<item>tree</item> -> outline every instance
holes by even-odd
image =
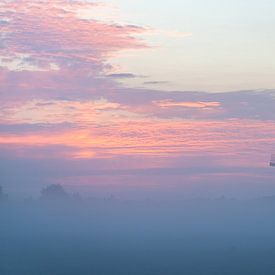
[[[0,186],[0,201],[3,200],[7,199],[7,196],[4,192],[2,186]]]
[[[64,190],[63,186],[59,184],[53,184],[46,187],[41,190],[41,199],[46,200],[56,200],[54,201],[63,200],[69,198],[69,197],[68,193]]]

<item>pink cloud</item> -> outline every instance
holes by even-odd
[[[18,148],[25,148],[26,152],[31,148],[35,147],[64,146],[69,148],[69,152],[64,155],[64,151],[60,151],[60,157],[82,158],[118,158],[122,156],[126,156],[133,157],[137,156],[162,158],[173,159],[182,156],[190,156],[215,154],[226,156],[232,156],[249,161],[249,156],[257,154],[257,152],[262,154],[271,149],[275,141],[275,126],[274,122],[247,120],[205,121],[144,119],[140,120],[115,120],[109,119],[100,124],[95,123],[85,124],[79,124],[78,128],[74,128],[67,130],[58,130],[46,131],[35,133],[28,133],[19,135],[13,134],[5,134],[0,137],[0,145]]]
[[[7,24],[1,26],[2,40],[4,46],[0,52],[1,55],[8,57],[14,57],[20,54],[26,54],[25,62],[32,62],[37,63],[42,66],[52,62],[56,63],[59,67],[77,65],[80,61],[82,66],[89,66],[89,64],[101,66],[106,57],[116,52],[124,49],[139,48],[146,46],[132,35],[143,32],[143,28],[133,26],[109,24],[100,22],[93,20],[84,20],[77,17],[77,12],[79,8],[90,8],[95,5],[86,2],[74,1],[41,1],[15,0],[1,5],[1,15],[7,17]]]
[[[1,36],[0,59],[5,61],[0,68],[0,76],[1,104],[16,106],[35,99],[42,100],[65,98],[72,100],[99,98],[113,92],[114,88],[118,85],[114,83],[112,79],[108,79],[101,77],[112,67],[107,62],[108,58],[120,51],[127,49],[138,49],[147,47],[144,42],[134,36],[146,30],[141,27],[130,25],[122,25],[105,23],[94,20],[81,19],[78,15],[78,10],[87,8],[92,10],[96,4],[85,1],[68,1],[64,0],[42,1],[14,0],[1,3],[0,10],[1,17],[5,18],[6,23],[0,25]]]

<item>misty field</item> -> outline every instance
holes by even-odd
[[[153,202],[149,201],[135,202],[123,202],[112,199],[108,200],[77,200],[72,198],[59,202],[50,202],[41,200],[20,202],[7,202],[0,204],[0,217],[1,221],[0,236],[0,275],[68,275],[72,274],[95,275],[129,275],[134,274],[141,275],[157,274],[194,275],[207,274],[211,275],[230,274],[256,274],[273,275],[275,271],[275,223],[274,218],[275,200],[267,198],[243,201],[223,199],[207,200],[193,200],[178,202]]]

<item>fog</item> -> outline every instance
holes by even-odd
[[[61,185],[52,185],[43,189],[39,198],[16,201],[12,200],[0,189],[0,275],[17,275],[93,274],[210,274],[274,274],[275,266],[275,221],[274,217],[275,207],[275,196],[244,200],[229,199],[224,197],[213,199],[199,199],[176,201],[126,201],[118,200],[112,197],[104,199],[90,198],[83,199],[80,195],[67,193]]]

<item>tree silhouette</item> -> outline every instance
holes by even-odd
[[[2,186],[0,186],[0,201],[3,200],[7,199],[7,196],[4,192]]]
[[[41,190],[41,199],[46,200],[54,200],[58,201],[59,200],[63,200],[69,198],[69,196],[65,190],[64,189],[62,185],[58,184],[53,184],[46,187]]]

